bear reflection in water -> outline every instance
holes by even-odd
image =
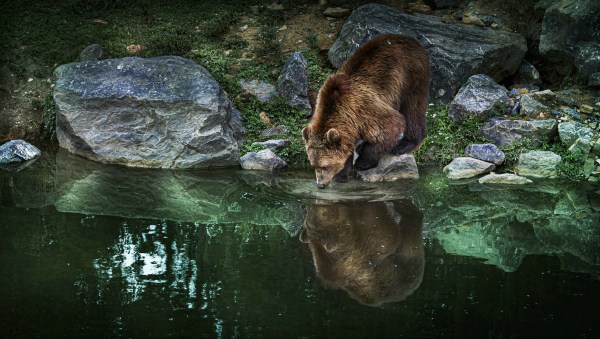
[[[323,284],[328,288],[345,290],[350,296],[365,305],[375,306],[404,300],[420,286],[422,280],[424,267],[424,255],[422,235],[422,214],[410,200],[389,202],[364,202],[344,203],[322,202],[307,206],[307,215],[299,239],[308,245],[312,253],[317,275]]]

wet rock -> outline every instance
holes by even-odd
[[[578,1],[560,0],[552,3],[545,12],[540,37],[539,50],[542,55],[555,66],[555,70],[564,74],[574,67],[581,70],[588,69],[591,64],[596,64],[597,61],[586,59],[585,55],[594,55],[598,49],[598,43],[600,43],[600,2],[593,0],[582,0]],[[586,79],[591,73],[579,73]]]
[[[562,159],[560,156],[550,151],[530,150],[532,151],[527,151],[520,154],[517,164],[515,166],[515,173],[521,176],[543,178],[557,178],[557,166],[561,163]]]
[[[471,26],[447,24],[440,17],[419,14],[409,15],[396,8],[375,4],[367,4],[356,9],[345,23],[338,38],[329,51],[328,57],[334,67],[339,68],[359,47],[378,34],[393,33],[416,37],[428,51],[430,56],[431,76],[430,99],[435,100],[450,101],[461,86],[474,74],[486,74],[495,80],[499,81],[514,73],[518,67],[527,49],[525,40],[521,35]]]
[[[250,152],[246,154],[240,158],[240,163],[243,169],[250,170],[257,170],[274,171],[287,168],[287,163],[277,155],[273,151],[269,149],[265,149],[257,152]]]
[[[595,73],[600,72],[600,37],[596,37],[597,41],[595,42],[586,42],[579,45],[576,53],[575,60],[575,65],[577,68],[579,74],[585,79],[589,80],[589,76]],[[598,12],[596,15],[600,15],[600,6]],[[600,29],[596,30],[600,33]],[[599,25],[600,24],[600,20],[598,20]]]
[[[533,181],[524,177],[509,173],[498,174],[494,173],[491,173],[482,177],[477,181],[481,184],[499,184],[516,185],[520,185],[533,183]]]
[[[346,17],[351,14],[349,9],[347,9],[339,7],[328,7],[323,13],[323,15],[327,17],[340,18]]]
[[[525,94],[521,96],[520,105],[521,105],[520,109],[520,113],[532,117],[538,114],[546,112],[549,108],[543,104],[539,101],[535,99],[532,95]]]
[[[41,156],[41,151],[33,145],[23,140],[12,140],[0,145],[0,168],[12,172],[16,172],[30,166],[35,160]]]
[[[590,76],[588,80],[588,86],[594,88],[599,88],[600,86],[600,72],[596,72],[591,75]]]
[[[579,138],[568,148],[568,151],[580,157],[581,158],[583,158],[588,157],[587,156],[590,151],[592,146],[591,147],[590,141],[589,139]]]
[[[539,85],[541,84],[541,80],[539,72],[529,61],[523,60],[521,63],[514,76],[514,84],[528,84]]]
[[[248,81],[243,79],[239,81],[244,92],[255,96],[259,100],[263,102],[267,102],[273,97],[278,95],[276,88],[272,85],[254,80]]]
[[[565,115],[569,116],[575,120],[580,121],[582,120],[582,118],[580,114],[574,109],[570,107],[562,106],[560,109]]]
[[[600,156],[600,137],[594,144],[592,150],[593,148],[593,152],[597,155]]]
[[[311,111],[311,106],[308,97],[308,64],[301,52],[295,52],[286,62],[278,79],[278,84],[277,88],[280,94],[290,105],[299,106]]]
[[[289,139],[272,139],[274,140],[269,140],[262,142],[254,142],[253,145],[260,145],[267,148],[274,150],[281,150],[290,145],[291,143]]]
[[[505,159],[505,155],[496,145],[492,144],[472,144],[467,146],[465,150],[465,155],[473,158],[499,165],[503,163]]]
[[[237,166],[239,162],[238,150],[243,143],[245,131],[241,123],[241,115],[233,106],[226,94],[209,72],[189,59],[172,56],[165,56],[146,59],[135,57],[73,63],[60,66],[55,72],[57,80],[53,96],[57,106],[57,136],[60,146],[76,154],[96,161],[138,167],[183,168],[201,168]]]
[[[360,180],[367,182],[393,181],[401,179],[419,179],[419,174],[415,158],[412,154],[396,155],[387,154],[380,159],[377,167],[364,171],[357,171],[357,174]]]
[[[552,119],[527,121],[521,120],[513,120],[493,119],[482,126],[479,131],[482,136],[491,141],[498,146],[509,146],[516,142],[528,140],[534,145],[540,145],[545,141],[551,140],[557,133],[557,121]]]
[[[451,103],[448,112],[448,116],[457,123],[461,123],[471,117],[476,117],[482,120],[489,118],[495,111],[505,111],[509,103],[508,90],[502,86],[498,85],[493,79],[486,75],[482,74],[478,74],[470,77],[466,83],[461,87],[453,101]]]
[[[591,129],[582,124],[578,122],[563,122],[558,125],[558,131],[561,142],[568,148],[572,147],[576,143],[580,140],[579,142],[588,145],[587,153],[591,148],[590,144],[592,139],[593,133]]]
[[[106,54],[102,47],[98,44],[93,44],[84,48],[80,54],[79,59],[81,61],[95,61],[100,60],[106,58]]]
[[[448,179],[461,179],[474,177],[481,174],[489,172],[495,169],[495,165],[491,163],[469,157],[459,157],[453,159],[451,163],[443,168],[443,172],[447,174]]]

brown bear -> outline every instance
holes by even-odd
[[[308,158],[316,173],[318,188],[324,188],[333,180],[340,182],[347,182],[349,170],[352,166],[355,144],[362,139],[362,143],[357,149],[358,157],[354,165],[357,170],[364,170],[376,167],[381,156],[389,152],[396,154],[410,153],[420,147],[425,134],[427,100],[429,88],[429,67],[428,54],[416,39],[399,35],[383,34],[372,39],[356,51],[337,72],[329,76],[319,92],[314,115],[309,125],[302,130]]]
[[[353,298],[365,305],[379,306],[385,303],[402,301],[416,290],[420,285],[423,277],[425,260],[422,236],[423,213],[409,200],[400,200],[392,202],[361,202],[342,203],[322,202],[307,206],[307,214],[300,235],[300,240],[307,244],[312,254],[317,276],[325,287],[344,290]]]

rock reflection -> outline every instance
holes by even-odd
[[[424,267],[424,255],[422,235],[422,214],[410,200],[399,200],[391,202],[366,202],[342,203],[320,202],[307,206],[307,215],[300,236],[301,241],[307,243],[312,254],[317,275],[326,287],[343,290],[359,302],[366,305],[375,306],[404,300],[420,286],[422,280]]]

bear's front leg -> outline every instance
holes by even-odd
[[[361,171],[370,169],[376,167],[378,164],[379,160],[384,153],[381,146],[373,143],[364,142],[358,147],[357,152],[359,154],[358,158],[354,164],[356,169]]]
[[[341,183],[345,183],[348,181],[349,173],[353,163],[354,155],[355,154],[351,154],[346,161],[343,169],[338,173],[334,176],[333,180],[336,182]]]

